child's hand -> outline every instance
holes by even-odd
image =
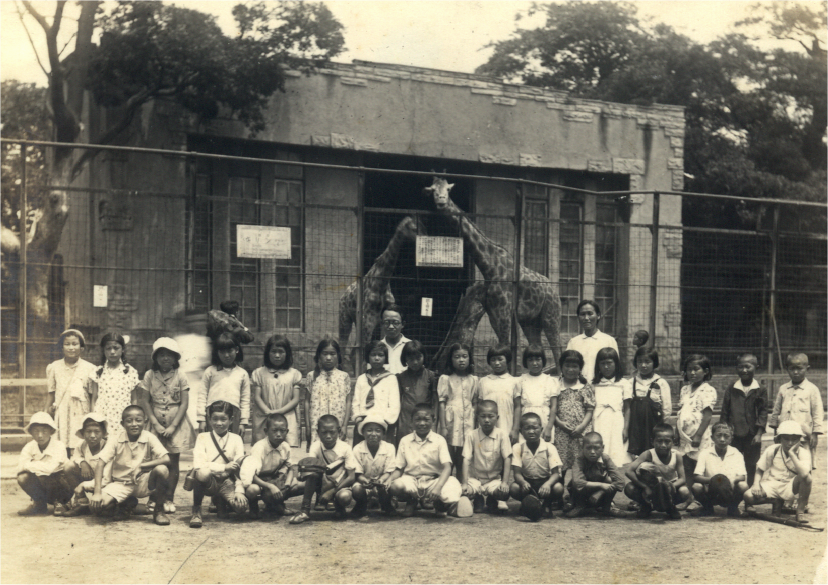
[[[513,445],[517,443],[519,439],[519,433],[518,431],[513,429],[509,434],[509,437],[510,441]]]
[[[243,513],[247,512],[249,507],[247,497],[243,494],[235,493],[233,500],[233,508]]]
[[[436,499],[438,494],[435,493],[436,482],[430,486],[426,489],[424,494],[422,500],[426,502],[430,502]]]
[[[231,461],[225,465],[225,471],[227,474],[231,474],[238,471],[240,467],[239,463],[235,461]]]
[[[469,496],[472,494],[472,490],[468,484],[467,483],[463,483],[461,487],[462,489],[462,495],[465,496]]]
[[[94,511],[101,510],[102,506],[103,499],[102,494],[93,494],[88,497],[90,504],[90,509]]]
[[[583,434],[583,431],[576,428],[571,431],[571,437],[576,438],[582,438]]]
[[[340,432],[340,439],[344,441],[348,440],[347,439],[347,425],[343,425],[343,426]]]
[[[175,432],[175,427],[171,425],[171,426],[167,427],[163,432],[163,436],[168,438],[172,436]]]
[[[82,480],[89,480],[94,478],[94,472],[89,464],[85,461],[82,461],[80,467]]]
[[[283,495],[280,489],[274,484],[268,484],[268,489],[271,495],[275,500],[279,501],[283,500]]]
[[[762,483],[756,482],[751,489],[755,498],[759,500],[765,499],[767,496],[760,484]]]
[[[165,431],[165,427],[159,423],[153,423],[152,425],[154,432],[155,430],[156,435],[163,435],[164,431]]]
[[[622,432],[622,443],[626,443],[628,440],[628,431],[625,427]]]
[[[810,448],[813,450],[817,448],[818,442],[818,434],[814,433],[812,433],[812,434],[809,441]]]
[[[646,485],[642,491],[642,496],[646,503],[652,504],[652,500],[654,493],[651,487],[647,486]]]
[[[760,444],[761,444],[762,440],[762,435],[761,433],[757,433],[753,438],[752,443],[753,445]]]
[[[530,493],[532,491],[532,487],[531,486],[525,479],[518,483],[521,491],[521,494],[525,495]]]
[[[551,442],[552,440],[552,436],[551,429],[549,429],[543,431],[542,436],[543,440],[547,442]]]
[[[543,499],[547,498],[551,493],[551,486],[546,483],[545,483],[539,488],[538,493],[538,495]]]
[[[495,493],[497,495],[503,496],[509,494],[509,484],[505,482],[501,481],[500,485],[497,489]]]

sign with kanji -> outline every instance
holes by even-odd
[[[241,258],[278,259],[291,259],[291,227],[280,227],[245,225],[237,225],[236,244],[237,256]]]
[[[421,267],[430,267],[463,268],[463,238],[453,237],[417,236],[416,241],[416,266]]]

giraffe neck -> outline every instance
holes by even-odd
[[[383,277],[391,276],[401,247],[406,238],[401,231],[397,230],[392,237],[383,253],[378,257],[366,276],[378,277],[385,276]]]
[[[444,211],[450,218],[458,224],[462,235],[470,250],[474,262],[480,270],[485,280],[491,281],[496,279],[498,267],[501,262],[498,251],[503,249],[485,235],[475,223],[470,220],[467,215],[450,200]]]

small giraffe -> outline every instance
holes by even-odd
[[[497,244],[485,235],[449,197],[452,186],[443,178],[435,177],[432,185],[423,189],[426,195],[432,196],[437,210],[446,215],[459,225],[461,234],[471,253],[473,260],[483,276],[486,286],[484,295],[483,290],[470,287],[467,292],[472,292],[466,310],[458,317],[467,322],[459,323],[453,328],[458,335],[468,337],[470,329],[474,330],[482,315],[473,302],[478,298],[483,298],[483,307],[500,342],[509,344],[513,301],[514,257],[503,247]],[[559,333],[561,303],[554,286],[548,278],[521,265],[517,290],[518,296],[517,319],[529,343],[541,344],[541,332],[546,336],[557,362],[561,347]]]
[[[363,278],[362,335],[357,337],[355,344],[363,346],[369,342],[380,322],[382,308],[394,302],[394,297],[391,291],[389,280],[393,273],[400,249],[405,241],[413,241],[417,235],[426,233],[423,224],[417,219],[407,216],[398,225],[384,252],[378,256],[375,262]],[[351,283],[340,298],[339,315],[339,342],[346,346],[356,320],[357,281]]]

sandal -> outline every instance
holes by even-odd
[[[310,516],[304,511],[294,516],[289,520],[289,524],[293,524],[292,525],[304,523],[310,520]]]

